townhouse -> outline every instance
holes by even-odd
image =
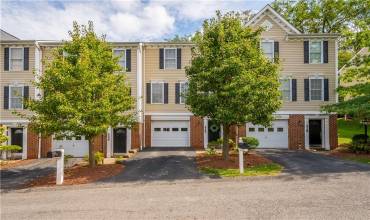
[[[337,34],[302,34],[271,8],[268,4],[251,20],[245,24],[254,28],[262,26],[266,29],[262,32],[261,47],[267,57],[273,61],[280,60],[281,89],[283,104],[280,110],[275,113],[275,119],[270,127],[264,127],[248,123],[231,129],[231,136],[252,136],[260,139],[260,146],[267,148],[306,149],[313,147],[332,149],[337,147],[336,115],[320,112],[320,106],[337,102],[336,90],[338,79],[337,64]],[[191,64],[191,50],[194,45],[189,43],[146,42],[112,42],[114,55],[122,55],[119,63],[127,71],[117,74],[126,74],[131,88],[131,94],[136,100],[137,124],[130,128],[123,125],[108,129],[106,134],[99,135],[94,142],[95,149],[103,152],[108,157],[125,153],[132,149],[151,147],[188,147],[205,148],[209,142],[222,137],[222,127],[211,120],[194,116],[185,106],[185,100],[182,94],[186,92],[187,82],[185,67]],[[44,41],[26,41],[15,39],[5,40],[1,39],[1,83],[0,99],[2,103],[0,122],[8,127],[9,143],[23,146],[23,151],[19,153],[25,158],[45,157],[48,152],[61,146],[66,149],[66,153],[80,157],[88,154],[88,142],[82,137],[66,139],[56,139],[52,137],[42,137],[33,133],[26,121],[13,114],[12,110],[17,109],[28,114],[33,114],[23,109],[22,97],[40,98],[42,92],[32,86],[32,81],[37,79],[38,74],[42,74],[44,66],[40,64],[52,61],[52,49],[59,46],[62,42]]]

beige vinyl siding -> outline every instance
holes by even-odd
[[[146,83],[150,83],[152,81],[162,81],[168,84],[168,104],[146,104],[146,96],[144,99],[145,107],[145,112],[160,112],[166,113],[175,112],[184,113],[188,111],[184,104],[175,104],[175,83],[181,82],[187,80],[185,72],[185,66],[189,66],[191,59],[191,46],[179,46],[178,48],[182,48],[181,52],[182,58],[181,56],[182,69],[159,69],[159,49],[172,47],[173,48],[177,48],[177,47],[173,45],[169,46],[162,45],[158,46],[146,46],[144,56],[144,74],[143,93],[145,97],[146,95]]]
[[[11,109],[4,109],[4,87],[14,84],[18,84],[26,86],[29,86],[29,98],[35,98],[35,89],[32,83],[34,80],[33,70],[35,66],[35,48],[34,44],[24,44],[18,43],[16,44],[2,44],[0,51],[0,92],[0,121],[7,120],[25,120],[20,117],[12,113],[14,111]],[[4,47],[29,47],[29,71],[4,71]],[[31,115],[31,112],[26,110],[16,110],[23,114]]]
[[[288,76],[293,79],[297,79],[297,102],[284,102],[280,110],[283,111],[296,111],[300,110],[305,111],[319,111],[321,105],[333,103],[336,101],[335,90],[336,70],[335,72],[335,40],[328,40],[328,53],[329,63],[323,64],[304,64],[304,57],[303,40],[286,40],[286,31],[279,26],[280,25],[268,16],[265,15],[261,20],[255,24],[259,26],[266,20],[273,24],[270,30],[262,32],[262,38],[270,40],[279,41],[279,54],[281,66],[280,73],[281,76]],[[308,78],[316,75],[329,79],[329,101],[304,101],[304,79]]]

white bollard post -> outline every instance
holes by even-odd
[[[60,152],[60,156],[57,160],[57,166],[56,183],[58,185],[62,185],[64,180],[64,149],[58,149],[56,150]]]
[[[239,148],[239,167],[241,175],[243,172],[244,174],[244,159],[243,152],[244,152],[243,150]]]

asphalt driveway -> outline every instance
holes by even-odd
[[[30,181],[49,174],[56,171],[56,163],[55,159],[39,159],[29,164],[3,170],[0,171],[1,188],[0,186],[1,192],[5,192],[11,190],[17,189],[21,187],[26,183]]]
[[[318,153],[314,153],[306,151],[296,150],[289,150],[267,149],[259,149],[258,152],[275,162],[281,164],[284,168],[283,173],[287,174],[296,175],[303,175],[303,176],[320,174],[318,175],[327,174],[345,173],[358,172],[370,172],[370,166],[365,164],[341,159],[325,155]]]
[[[154,181],[159,181],[163,180],[170,181],[180,180],[197,179],[207,178],[206,176],[201,174],[197,169],[195,158],[195,152],[193,148],[157,148],[147,148],[140,152],[132,158],[126,161],[125,162],[125,168],[122,173],[114,177],[101,181],[104,182],[126,182],[139,181],[143,182]]]

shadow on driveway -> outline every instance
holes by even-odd
[[[301,150],[288,150],[266,149],[259,149],[258,152],[271,160],[284,166],[283,174],[287,174],[308,177],[315,175],[332,174],[338,174],[354,172],[370,172],[370,166],[368,165],[324,155]]]
[[[122,173],[114,177],[103,180],[104,183],[113,182],[129,182],[138,181],[142,182],[153,181],[169,181],[193,179],[198,179],[207,178],[208,176],[201,174],[197,169],[195,157],[195,152],[193,148],[147,148],[139,153],[133,158],[125,161],[125,167]]]

